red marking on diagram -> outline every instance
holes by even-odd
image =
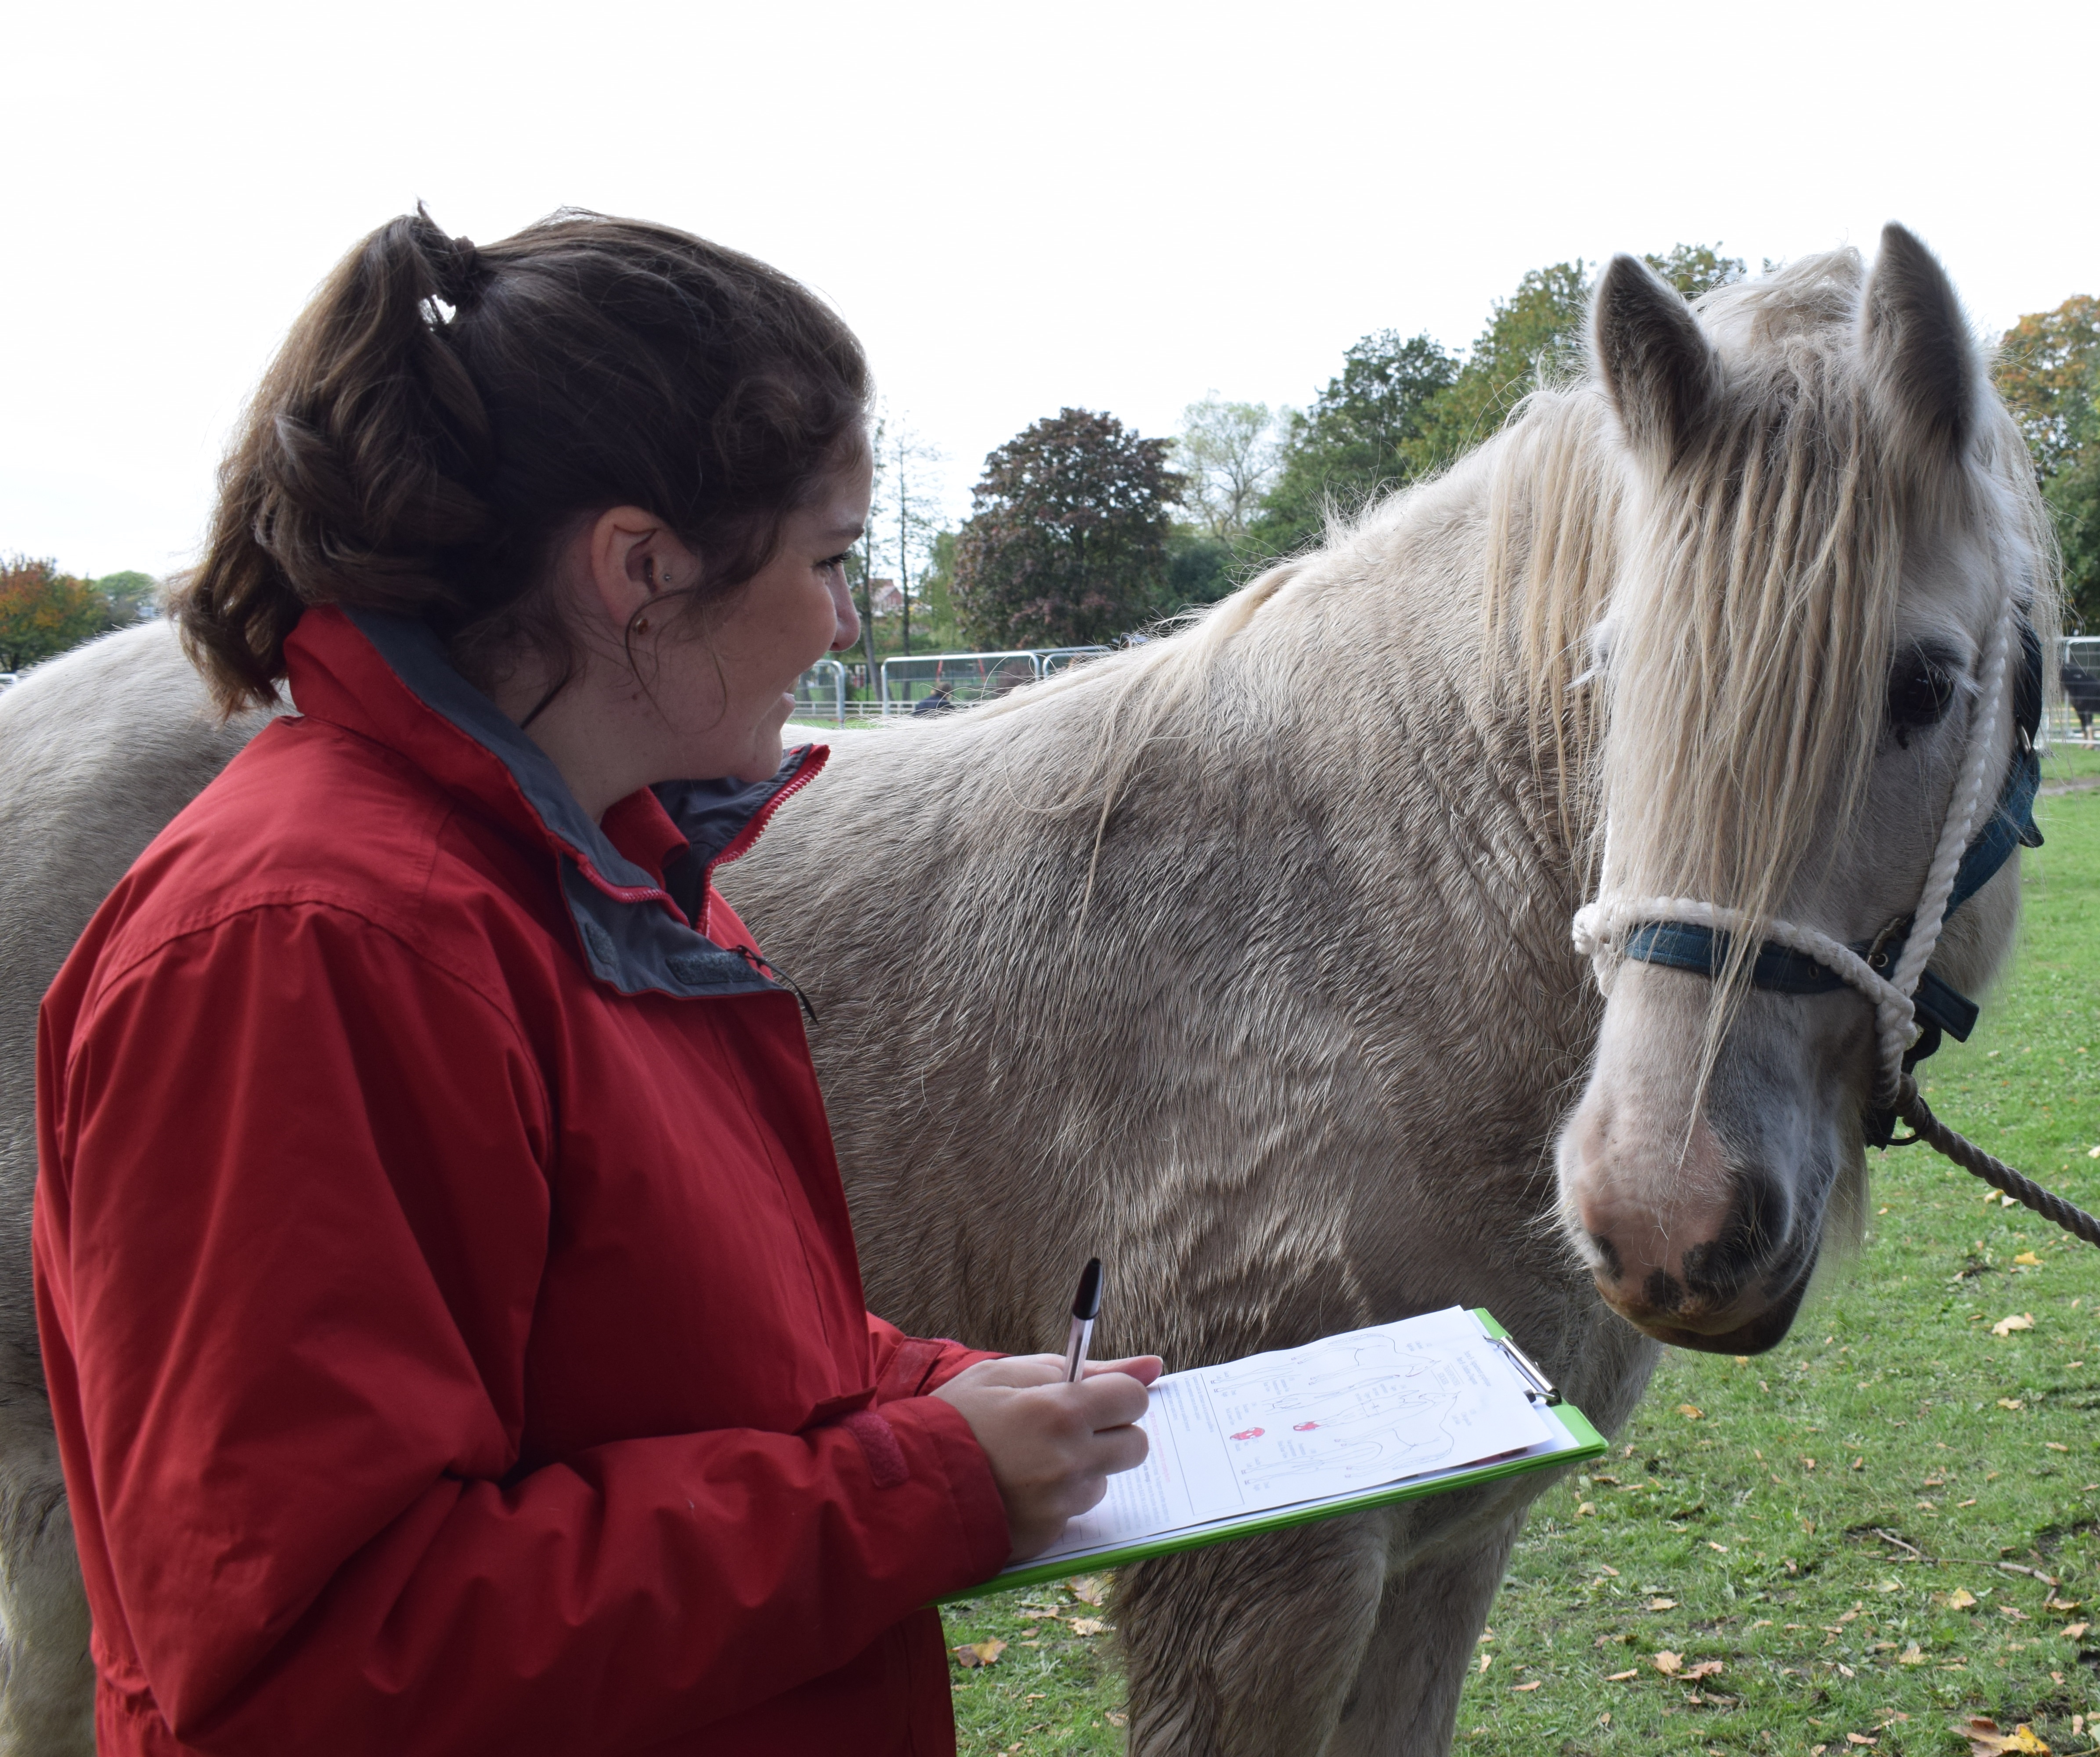
[[[1316,1429],[1320,1424],[1316,1421],[1306,1421],[1295,1426],[1293,1431],[1302,1433]]]
[[[1255,1427],[1233,1434],[1230,1437],[1236,1441],[1246,1441],[1262,1437],[1265,1430],[1259,1427]]]

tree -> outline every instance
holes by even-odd
[[[1404,342],[1393,329],[1365,337],[1345,354],[1344,368],[1308,411],[1289,413],[1280,468],[1251,529],[1268,553],[1286,553],[1318,538],[1330,504],[1348,510],[1383,492],[1441,468],[1494,432],[1524,395],[1540,385],[1573,377],[1582,371],[1590,281],[1578,258],[1528,271],[1509,298],[1494,302],[1488,326],[1462,361],[1425,333]],[[1747,265],[1712,245],[1679,245],[1644,260],[1689,299],[1744,277]]]
[[[1588,285],[1582,262],[1578,259],[1528,271],[1510,298],[1495,302],[1489,321],[1451,383],[1424,412],[1418,432],[1404,443],[1403,452],[1413,472],[1421,475],[1442,467],[1497,431],[1518,403],[1541,383],[1574,377],[1583,368],[1583,324],[1587,312]]]
[[[1230,402],[1212,391],[1184,410],[1180,434],[1174,444],[1174,460],[1189,481],[1184,504],[1211,536],[1226,545],[1236,545],[1245,535],[1247,522],[1276,467],[1276,451],[1271,438],[1272,413],[1266,404]]]
[[[1389,487],[1404,483],[1414,470],[1404,448],[1420,435],[1424,412],[1457,377],[1459,363],[1425,333],[1405,339],[1395,330],[1367,335],[1345,351],[1343,367],[1307,411],[1286,410],[1284,437],[1273,480],[1249,530],[1256,549],[1268,555],[1289,554],[1320,538],[1330,506],[1351,512]]]
[[[1747,273],[1747,263],[1741,258],[1721,255],[1718,245],[1679,244],[1661,255],[1646,254],[1643,260],[1688,300],[1694,300],[1713,290],[1742,280]]]
[[[1185,492],[1185,479],[1167,465],[1171,441],[1139,437],[1112,416],[1069,407],[1032,425],[988,456],[983,476],[973,490],[973,514],[959,534],[953,598],[965,636],[982,647],[1092,645],[1130,631],[1167,607],[1167,541],[1172,508]]]
[[[2038,477],[2045,482],[2067,466],[2078,451],[2094,404],[2096,370],[2100,370],[2100,299],[2083,294],[2069,298],[2054,311],[2023,316],[2001,338],[1995,374],[2000,391],[2021,426],[2035,461]]]
[[[887,478],[883,520],[885,547],[895,558],[900,597],[901,650],[906,656],[911,653],[911,613],[915,594],[932,564],[930,547],[942,528],[942,508],[938,490],[938,471],[945,455],[903,422],[885,422],[884,462]]]
[[[2023,316],[2001,339],[1995,372],[1999,389],[2023,432],[2062,555],[2066,625],[2073,632],[2100,629],[2100,298],[2077,294],[2053,311]]]
[[[152,616],[157,609],[160,582],[147,573],[128,570],[100,577],[92,583],[109,603],[112,626],[126,626]]]
[[[15,672],[85,642],[112,626],[110,601],[90,582],[62,574],[51,559],[16,556],[0,559],[0,669]]]

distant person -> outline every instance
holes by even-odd
[[[822,759],[780,744],[797,674],[858,636],[843,568],[870,505],[869,375],[854,336],[804,287],[761,263],[669,227],[567,212],[480,249],[417,213],[359,243],[290,331],[226,461],[208,553],[176,599],[183,638],[223,709],[296,699],[144,853],[88,926],[43,1004],[34,1256],[43,1357],[92,1621],[100,1757],[527,1753],[786,1757],[953,1752],[947,1662],[933,1600],[1042,1549],[1142,1455],[1150,1357],[1109,1364],[1069,1386],[1058,1357],[1004,1358],[902,1333],[867,1313],[827,1122],[797,1009],[708,875]]]
[[[2096,714],[2100,714],[2100,678],[2067,660],[2060,667],[2060,680],[2065,699],[2079,718],[2082,741],[2089,746],[2093,741],[2093,723]]]
[[[931,693],[914,704],[911,712],[911,717],[931,717],[956,710],[960,705],[953,698],[953,686],[944,682],[935,686]]]

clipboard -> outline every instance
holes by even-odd
[[[942,1596],[942,1602],[1030,1586],[1403,1502],[1490,1483],[1542,1469],[1560,1468],[1596,1459],[1608,1450],[1608,1443],[1577,1407],[1564,1400],[1501,1324],[1483,1307],[1471,1309],[1485,1339],[1502,1357],[1546,1432],[1546,1438],[1521,1451],[1394,1478],[1357,1489],[1182,1525],[1130,1540],[1065,1552],[1012,1565],[989,1580]]]

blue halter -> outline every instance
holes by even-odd
[[[2042,700],[2042,654],[2032,625],[2022,622],[2023,665],[2016,690],[2015,707],[2018,735],[2012,762],[1992,813],[1965,850],[1944,913],[1949,917],[2000,871],[2017,846],[2040,847],[2043,840],[2032,814],[2040,782],[2040,763],[2035,744]],[[1731,943],[1727,932],[1696,924],[1658,920],[1638,926],[1629,934],[1622,951],[1625,957],[1715,978],[1724,965]],[[1979,1016],[1979,1006],[1928,969],[1921,975],[1912,998],[1920,1035],[1903,1060],[1906,1071],[1936,1051],[1945,1035],[1965,1042]],[[1842,978],[1807,954],[1777,943],[1762,942],[1750,973],[1754,987],[1769,992],[1806,995],[1832,992],[1847,986]],[[1849,948],[1884,978],[1896,965],[1913,924],[1908,916],[1894,922],[1872,941],[1855,943]],[[1896,1119],[1891,1112],[1870,1110],[1864,1119],[1868,1145],[1890,1146]]]

